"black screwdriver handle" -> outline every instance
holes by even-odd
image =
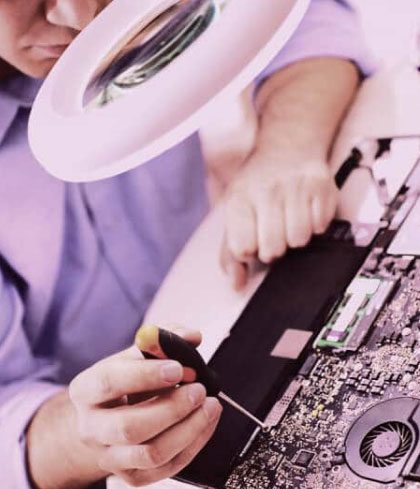
[[[179,336],[169,331],[153,326],[143,326],[138,331],[136,337],[136,344],[142,352],[146,358],[162,358],[162,352],[165,357],[179,362],[185,367],[192,368],[196,373],[196,380],[204,385],[209,396],[217,396],[221,390],[218,376],[206,363],[194,346]]]

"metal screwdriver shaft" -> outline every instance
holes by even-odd
[[[249,418],[257,424],[263,429],[265,429],[266,425],[260,420],[253,415],[239,404],[237,403],[224,393],[223,392],[219,392],[218,396],[222,399],[228,403],[237,410]]]

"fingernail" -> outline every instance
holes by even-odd
[[[216,398],[207,398],[204,404],[203,403],[203,408],[210,422],[217,418],[220,413],[221,410],[221,406],[219,402]]]
[[[183,372],[182,367],[179,363],[175,362],[168,362],[161,367],[161,375],[163,380],[169,383],[179,382],[182,378]]]
[[[188,396],[193,406],[197,406],[201,404],[205,398],[206,396],[206,391],[204,387],[200,384],[194,384],[190,386],[189,387]]]

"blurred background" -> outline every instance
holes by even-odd
[[[379,65],[388,66],[408,60],[420,65],[420,56],[419,52],[420,44],[419,32],[420,28],[420,2],[416,0],[349,0],[350,4],[359,12],[367,42],[375,59]]]

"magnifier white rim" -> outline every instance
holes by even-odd
[[[29,124],[29,140],[35,156],[49,173],[63,180],[72,181],[92,181],[112,176],[131,169],[155,157],[195,132],[216,105],[221,104],[244,89],[278,52],[294,32],[309,6],[310,0],[230,0],[219,20],[185,52],[157,75],[125,96],[99,109],[84,110],[83,103],[85,90],[99,64],[121,39],[121,35],[136,26],[142,18],[151,14],[160,3],[171,4],[175,0],[114,0],[104,12],[83,31],[64,54],[45,81],[34,104]],[[201,64],[204,55],[208,63],[217,61],[216,48],[213,57],[208,55],[210,46],[224,43],[229,46],[227,36],[234,14],[240,26],[242,18],[251,18],[257,23],[259,12],[269,18],[269,14],[279,12],[279,1],[287,10],[285,20],[280,27],[269,33],[269,38],[257,55],[244,61],[229,80],[220,80],[220,87],[206,87],[207,79],[213,77],[208,83],[213,83],[217,76],[217,72],[197,73],[185,90],[186,94],[175,110],[184,104],[192,106],[181,120],[173,122],[166,120],[172,106],[164,100],[171,96],[183,97],[176,85],[186,71]],[[193,85],[198,80],[203,86],[202,98],[195,105],[190,101]],[[240,46],[234,56],[240,55],[247,47]]]

